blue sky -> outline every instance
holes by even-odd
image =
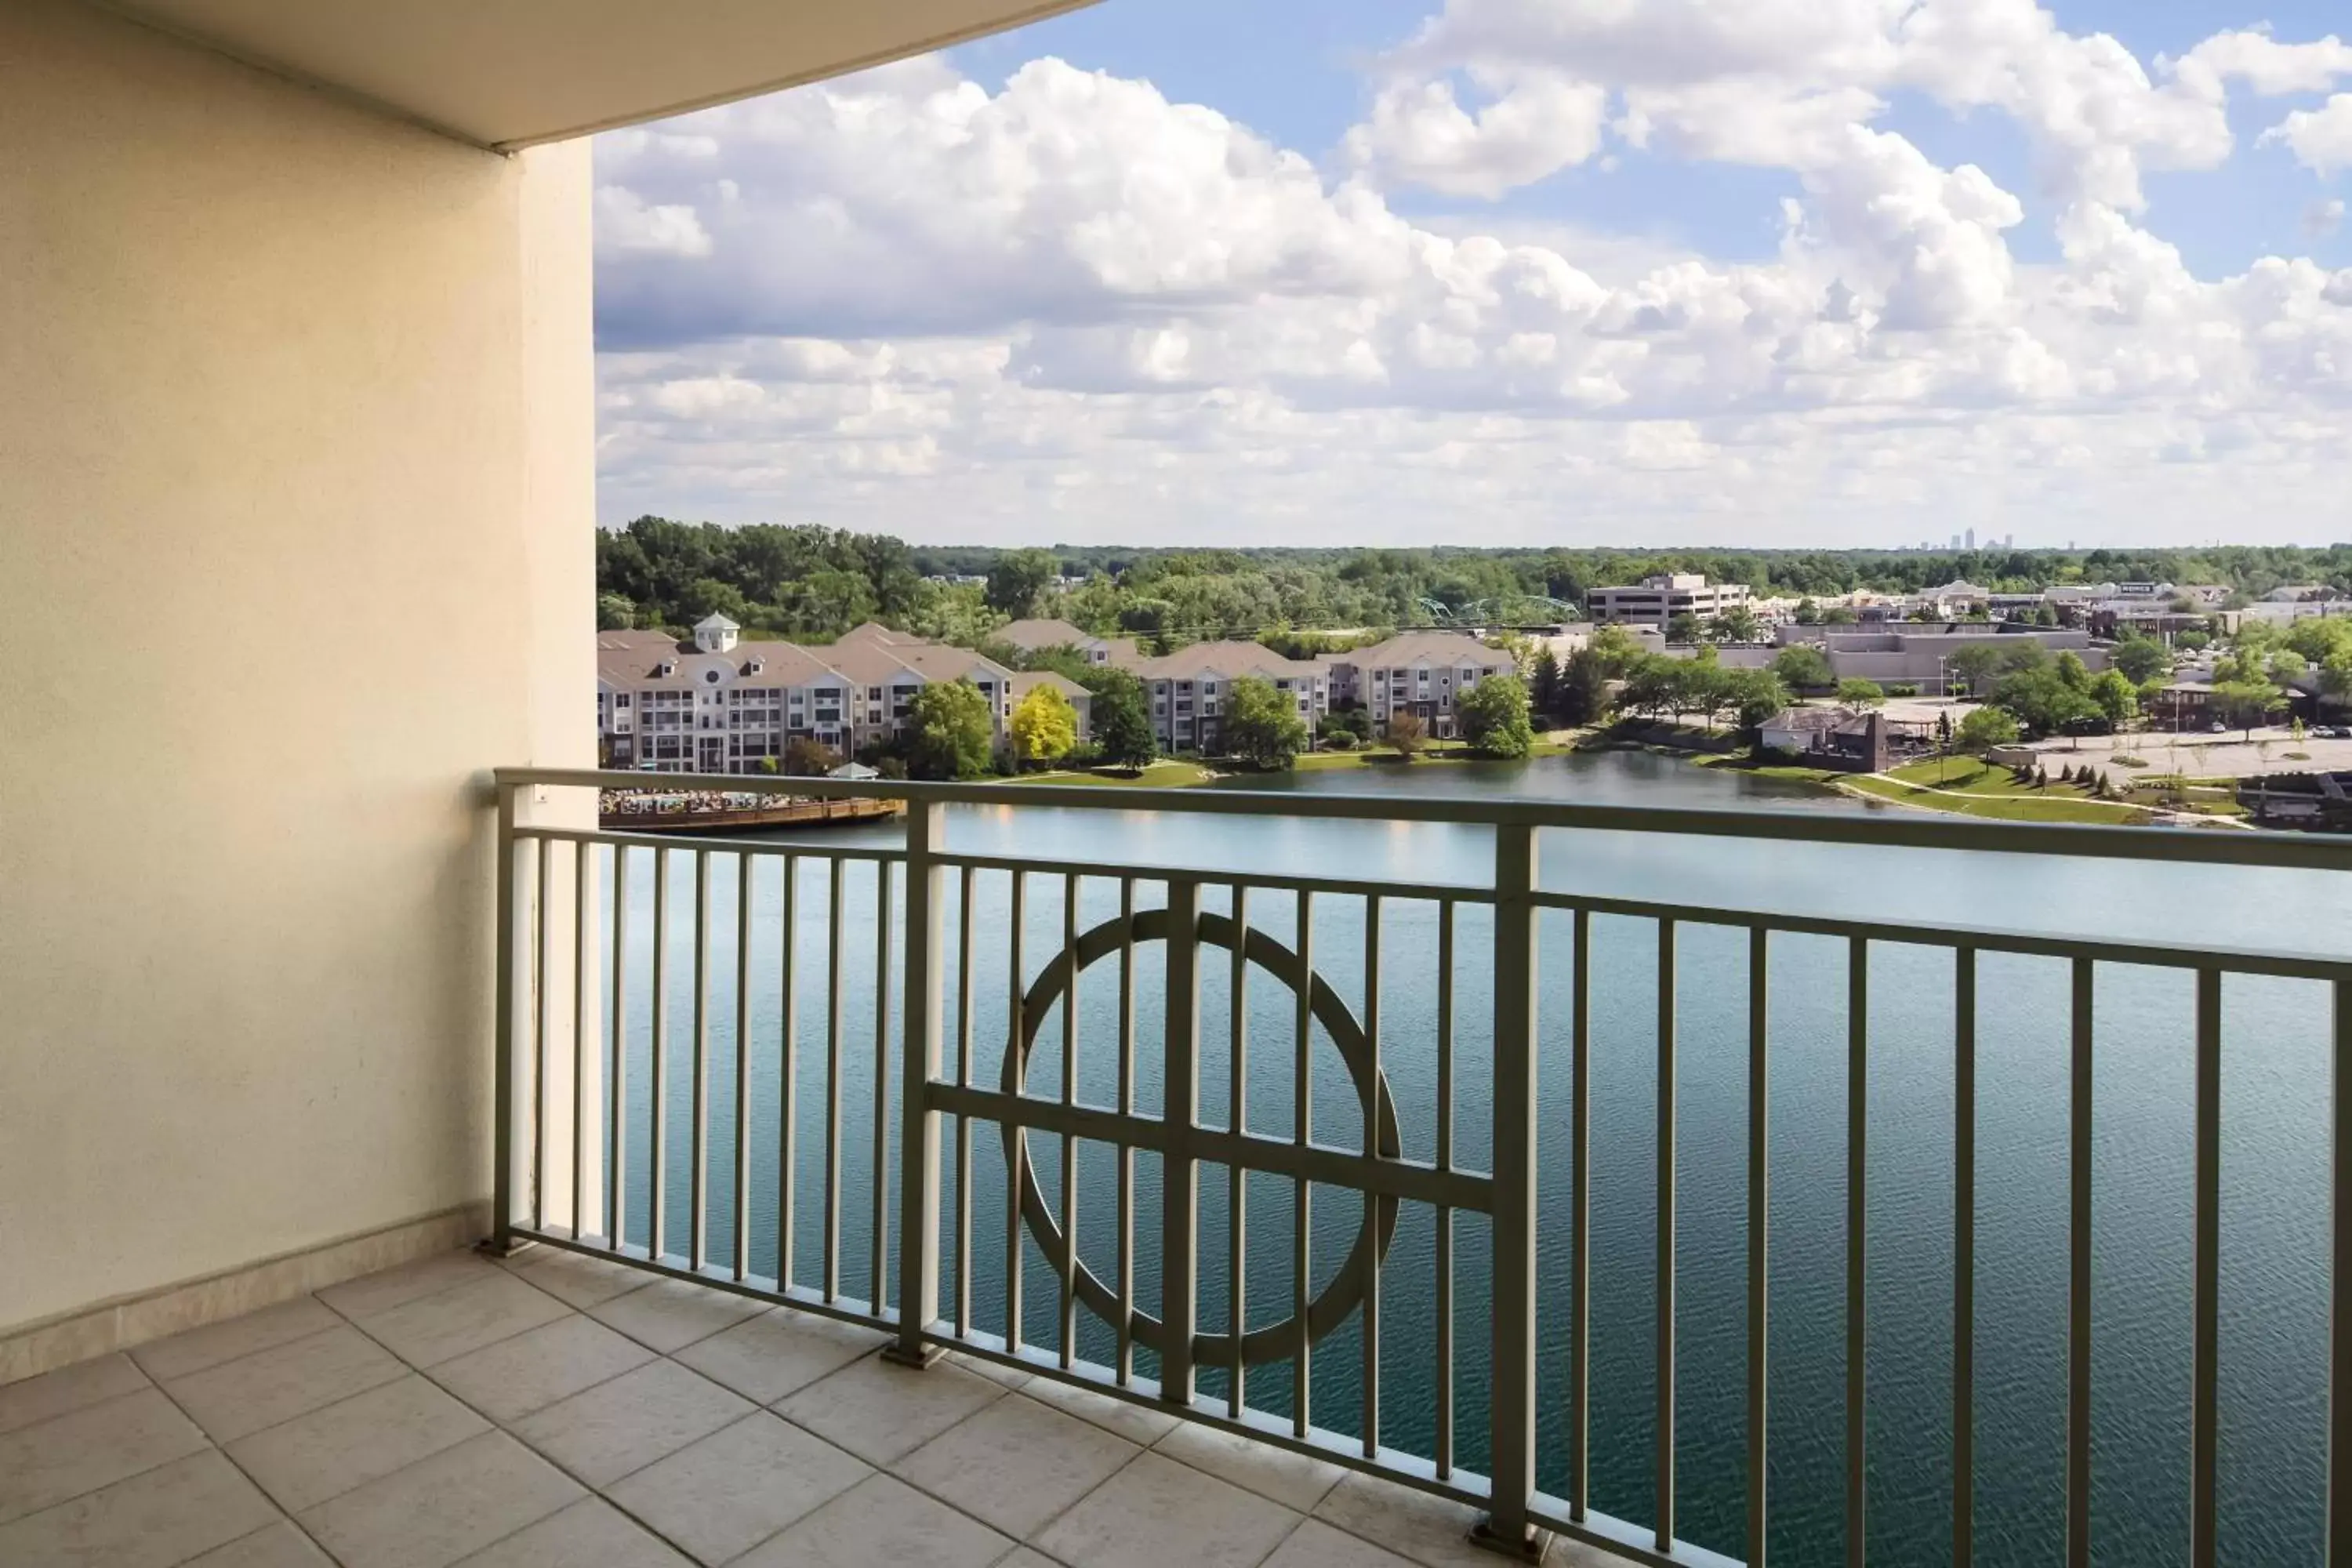
[[[1988,0],[1114,0],[913,63],[605,138],[599,147],[600,334],[604,405],[602,512],[805,519],[931,539],[1878,543],[1979,528],[2044,542],[2337,537],[2352,447],[2352,56],[2327,5]]]

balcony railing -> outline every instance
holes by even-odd
[[[903,842],[680,840],[525,823],[524,794],[631,786],[635,773],[508,768],[495,774],[499,831],[496,1208],[500,1239],[565,1247],[893,1331],[896,1360],[919,1366],[950,1347],[1382,1476],[1483,1508],[1489,1544],[1515,1552],[1545,1529],[1654,1564],[1730,1563],[1678,1531],[1678,1075],[1679,963],[1696,933],[1744,949],[1744,1175],[1743,1560],[1763,1563],[1771,1519],[1772,1119],[1775,957],[1833,955],[1843,1003],[1843,1299],[1832,1329],[1843,1340],[1841,1507],[1847,1563],[1864,1563],[1872,1476],[1868,1407],[1874,963],[1926,948],[1948,956],[1949,1105],[1949,1552],[1976,1561],[1979,1022],[1987,965],[2029,957],[2063,973],[2064,1196],[2063,1561],[2091,1562],[2094,1073],[2100,975],[2115,965],[2183,975],[2192,1088],[2185,1560],[2217,1563],[2221,1408],[2223,993],[2231,976],[2287,977],[2324,996],[2328,1146],[2325,1413],[2326,1561],[2352,1565],[2352,1415],[2333,1395],[2351,1340],[2352,958],[2313,952],[1738,908],[1706,884],[1661,898],[1547,887],[1538,862],[1546,830],[1897,848],[2327,872],[2352,869],[2352,841],[2257,834],[2020,826],[1918,816],[1668,810],[1490,800],[1090,789],[736,778],[730,790],[907,799]],[[1653,1217],[1649,1247],[1649,1518],[1612,1519],[1592,1502],[1593,1324],[1596,997],[1600,922],[1637,921],[1654,967]],[[947,809],[1151,811],[1204,832],[1236,816],[1490,829],[1492,871],[1481,880],[1402,879],[976,852],[946,842]],[[1384,929],[1406,905],[1434,991],[1423,1030],[1382,1038]],[[1406,1212],[1427,1254],[1426,1344],[1383,1340],[1383,1280]],[[1335,1340],[1358,1359],[1335,1430],[1316,1403]],[[1565,995],[1538,990],[1547,924],[1564,931],[1570,952]],[[1336,905],[1354,920],[1335,986],[1316,938]],[[1224,993],[1218,1060],[1202,1052],[1206,981]],[[1335,1265],[1324,1204],[1360,1216]],[[1567,1075],[1565,1128],[1548,1125],[1547,1069]],[[1266,982],[1280,985],[1275,1058],[1265,1056]],[[1003,1142],[1003,1174],[973,1158],[984,1128]],[[1402,1118],[1391,1065],[1429,1095]],[[1289,1219],[1270,1239],[1250,1222],[1273,1201]],[[1407,1403],[1384,1400],[1383,1382],[1415,1365]],[[1538,1244],[1565,1207],[1566,1256]],[[1108,1246],[1105,1273],[1083,1257],[1087,1233]]]

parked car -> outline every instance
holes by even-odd
[[[2217,721],[2210,723],[2210,732],[2215,734],[2223,734],[2228,732],[2228,726]]]

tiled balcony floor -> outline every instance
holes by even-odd
[[[339,1563],[345,1568],[850,1568],[898,1563],[1089,1568],[1492,1568],[1499,1561],[1464,1543],[1470,1510],[1099,1395],[953,1360],[918,1373],[879,1361],[880,1334],[542,1247],[499,1265],[464,1252],[446,1255],[0,1390],[0,1565],[238,1568]],[[1599,1562],[1555,1546],[1553,1563]]]

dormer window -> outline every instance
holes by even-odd
[[[657,672],[660,677],[667,678],[675,676],[677,670],[677,660],[663,660],[657,668]]]

